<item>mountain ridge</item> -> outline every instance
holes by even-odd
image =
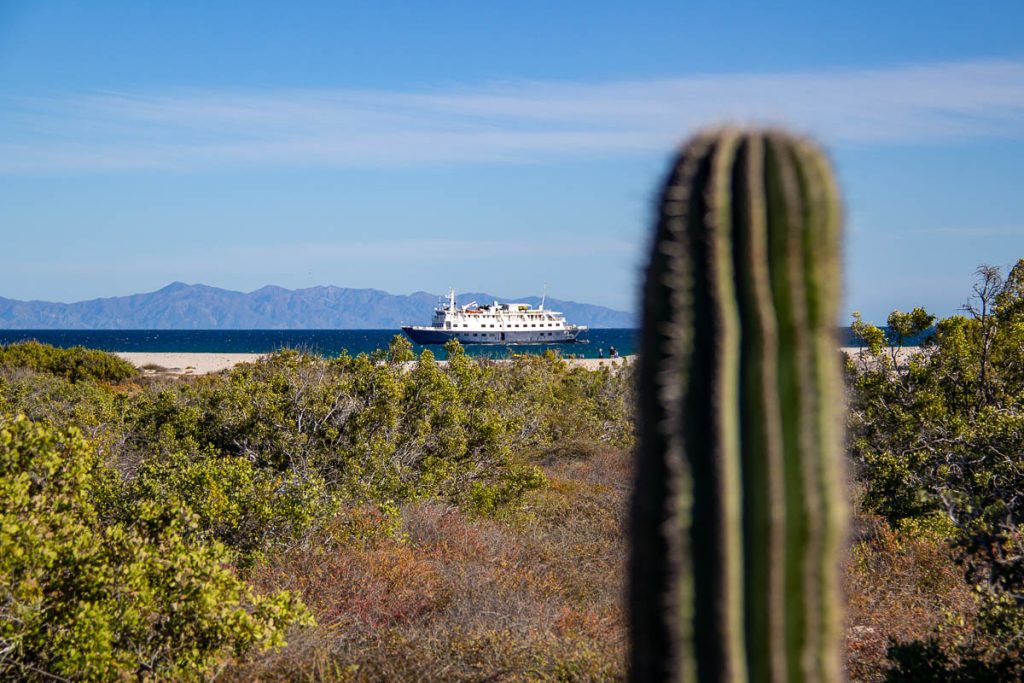
[[[24,301],[0,297],[0,328],[15,329],[384,329],[406,324],[428,324],[439,295],[422,291],[406,295],[370,288],[347,288],[328,284],[291,290],[270,283],[248,293],[205,285],[175,281],[155,291],[67,303],[36,300]],[[545,306],[564,313],[570,322],[597,328],[635,327],[636,321],[632,314],[598,305],[549,298]],[[540,303],[540,297],[532,296],[510,298],[479,292],[457,294],[458,301]]]

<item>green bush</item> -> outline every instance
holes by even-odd
[[[865,494],[864,507],[885,516],[896,527],[945,535],[957,548],[969,582],[976,587],[979,610],[956,645],[933,657],[937,641],[893,649],[898,675],[906,677],[915,665],[923,673],[929,660],[936,669],[934,680],[974,680],[984,672],[985,680],[1020,680],[1024,645],[1024,534],[1018,526],[1024,517],[1024,365],[1024,259],[1005,276],[996,268],[982,266],[965,314],[938,321],[933,339],[917,354],[907,358],[878,345],[877,328],[858,322],[855,330],[871,347],[867,357],[850,361],[851,403],[850,422],[851,450]],[[933,318],[920,309],[908,314],[894,312],[888,320],[899,336],[915,334],[932,323]]]
[[[0,367],[15,368],[24,368],[63,377],[73,382],[92,380],[115,383],[123,382],[136,377],[139,373],[132,364],[111,353],[80,347],[60,348],[44,344],[37,341],[27,341],[0,346]]]
[[[24,414],[34,421],[41,421],[58,426],[73,425],[79,427],[91,439],[96,437],[99,433],[113,430],[122,431],[121,417],[128,398],[126,394],[113,390],[109,386],[94,382],[72,382],[62,377],[22,369],[18,370],[0,370],[0,411],[12,414]]]
[[[397,534],[407,502],[435,501],[488,517],[519,510],[546,481],[537,463],[559,448],[589,452],[608,446],[628,446],[632,439],[632,394],[629,370],[592,372],[573,368],[555,354],[496,363],[475,361],[452,343],[447,364],[438,364],[430,351],[414,358],[411,346],[400,338],[379,353],[326,359],[288,349],[225,373],[157,382],[124,383],[136,377],[135,370],[113,355],[81,349],[58,349],[33,342],[0,347],[0,414],[25,414],[17,420],[0,417],[0,679],[193,679],[207,676],[224,658],[278,644],[290,625],[308,621],[306,610],[290,593],[260,594],[242,578],[258,583],[262,569],[281,555],[312,548],[327,555],[347,547],[366,547]]]
[[[255,593],[230,570],[226,549],[217,542],[205,543],[196,531],[200,521],[192,514],[156,499],[138,501],[131,510],[131,522],[104,523],[96,496],[119,486],[118,475],[104,468],[96,452],[75,429],[59,431],[39,426],[22,417],[0,422],[0,678],[106,680],[132,676],[165,679],[199,678],[224,656],[280,644],[290,624],[309,623],[309,615],[299,601],[287,591],[264,597]]]
[[[255,364],[239,367],[225,376],[207,376],[133,398],[127,417],[132,447],[164,459],[180,453],[200,459],[206,449],[251,461],[257,468],[322,480],[333,494],[352,501],[398,501],[440,496],[456,503],[469,502],[483,486],[505,505],[517,505],[524,493],[542,481],[527,462],[545,432],[555,431],[554,422],[588,424],[590,408],[545,407],[542,397],[530,397],[519,391],[517,371],[478,364],[453,347],[448,365],[442,368],[427,350],[412,367],[364,355],[327,360],[293,351],[279,352]],[[559,369],[558,387],[571,397],[582,392],[571,386],[577,376]],[[597,434],[601,429],[586,427],[580,433]]]
[[[248,565],[270,551],[282,549],[301,538],[323,520],[328,519],[339,507],[322,480],[316,473],[282,472],[258,468],[245,458],[223,456],[211,451],[204,451],[192,456],[174,454],[167,458],[153,458],[145,461],[111,504],[119,518],[127,522],[137,506],[150,501],[161,501],[166,505],[186,510],[198,525],[197,533],[220,542],[238,553],[239,561]]]

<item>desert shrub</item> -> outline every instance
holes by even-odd
[[[400,531],[340,545],[313,543],[289,549],[255,570],[256,585],[286,585],[301,592],[320,625],[295,636],[287,647],[234,662],[221,676],[224,681],[264,680],[429,680],[462,681],[497,680],[623,680],[626,636],[621,600],[624,572],[624,520],[631,461],[629,452],[609,447],[590,459],[559,461],[545,468],[550,486],[527,493],[523,512],[494,518],[472,514],[437,501],[414,501],[403,505]]]
[[[631,446],[633,438],[633,386],[632,367],[626,367],[615,370],[605,367],[595,371],[572,367],[551,351],[539,356],[526,354],[514,356],[510,364],[494,366],[495,383],[500,387],[500,394],[514,399],[505,408],[506,414],[515,421],[517,442],[526,448],[546,451],[572,441],[606,443],[622,447]]]
[[[954,551],[940,534],[916,529],[895,529],[879,517],[858,515],[854,519],[859,538],[853,544],[844,568],[844,592],[847,596],[846,668],[851,680],[867,683],[884,681],[890,676],[893,663],[890,657],[894,644],[920,643],[934,638],[945,649],[955,640],[950,620],[969,621],[976,610],[974,591],[965,582]]]
[[[117,487],[117,475],[104,468],[95,450],[74,429],[59,431],[35,425],[23,417],[0,423],[0,677],[48,680],[58,677],[80,680],[107,680],[130,676],[166,679],[197,678],[226,655],[281,644],[288,625],[309,621],[304,607],[293,595],[283,592],[265,596],[255,593],[230,570],[222,544],[201,542],[194,533],[196,517],[157,500],[140,501],[132,510],[132,522],[104,524],[95,500],[97,492]]]
[[[14,441],[8,452],[27,452],[49,475],[26,475],[42,493],[3,510],[3,523],[34,524],[34,537],[1,536],[11,527],[0,527],[0,592],[0,610],[20,609],[19,615],[0,615],[0,678],[196,678],[225,658],[279,642],[289,624],[302,621],[302,607],[282,586],[306,595],[318,616],[346,629],[343,637],[317,629],[296,631],[290,654],[258,656],[257,661],[286,661],[306,672],[291,656],[325,637],[331,642],[310,660],[335,677],[422,676],[474,679],[483,670],[549,679],[620,676],[623,636],[618,587],[621,582],[621,502],[626,479],[621,448],[633,440],[629,371],[595,372],[573,369],[555,354],[500,363],[473,360],[452,344],[446,365],[396,339],[384,352],[329,360],[289,349],[218,375],[112,384],[114,380],[42,369],[41,363],[0,364],[0,412],[26,412],[37,424],[4,422]],[[432,539],[422,537],[427,523],[412,524],[410,510],[437,511]],[[74,503],[52,501],[58,482],[73,494]],[[567,481],[566,467],[588,481]],[[20,499],[13,488],[0,506]]]
[[[206,538],[218,541],[237,553],[237,559],[244,565],[249,565],[267,553],[279,550],[302,539],[310,530],[330,517],[339,506],[316,473],[280,472],[256,467],[248,459],[223,456],[208,450],[191,456],[180,454],[144,462],[131,480],[119,489],[115,498],[107,502],[107,507],[117,518],[128,521],[137,506],[149,501],[157,501],[186,511],[198,526],[196,531]]]
[[[972,298],[961,315],[941,320],[923,351],[906,360],[876,343],[868,352],[868,361],[851,362],[851,452],[865,491],[864,505],[899,527],[926,527],[944,534],[956,548],[968,582],[975,588],[979,605],[953,639],[919,639],[892,651],[899,676],[911,676],[910,666],[918,666],[923,681],[935,671],[952,681],[965,676],[986,676],[990,680],[1018,680],[1024,673],[1016,664],[1024,654],[1024,547],[1020,525],[1024,510],[1024,374],[1024,261],[1019,261],[1005,277],[997,268],[980,267]],[[907,314],[894,313],[890,318],[911,334],[932,321],[922,310]],[[861,324],[855,331],[868,341],[879,337],[871,326]],[[940,648],[943,656],[929,659]]]
[[[81,347],[61,348],[43,344],[37,341],[27,341],[0,346],[0,367],[13,368],[24,368],[63,377],[72,382],[91,380],[116,383],[126,381],[137,376],[138,372],[132,364],[111,353]]]
[[[128,419],[133,448],[166,457],[174,453],[196,454],[207,448],[251,461],[259,468],[319,477],[332,492],[349,500],[378,501],[439,497],[485,510],[498,505],[517,505],[523,493],[544,483],[538,469],[514,448],[519,422],[502,407],[515,400],[493,381],[493,371],[456,352],[446,368],[440,367],[427,350],[411,369],[382,358],[378,363],[366,355],[328,360],[287,350],[222,376],[207,376],[134,398]]]
[[[77,426],[93,441],[103,433],[123,432],[122,413],[129,400],[128,396],[107,386],[91,382],[72,382],[62,377],[20,369],[1,368],[0,373],[0,411],[10,414],[24,414],[32,420],[56,426]]]

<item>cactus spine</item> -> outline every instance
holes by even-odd
[[[726,681],[841,681],[838,570],[845,523],[841,446],[841,381],[836,338],[840,274],[839,253],[840,209],[828,161],[811,143],[780,132],[725,129],[698,135],[680,152],[665,186],[643,294],[643,325],[639,374],[640,440],[633,508],[631,587],[632,673],[633,680]]]

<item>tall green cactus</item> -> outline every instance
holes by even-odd
[[[643,327],[639,365],[640,440],[633,508],[631,587],[632,677],[638,681],[841,681],[841,612],[837,572],[846,519],[841,450],[841,380],[836,336],[840,275],[840,207],[828,161],[811,143],[779,131],[722,129],[701,134],[684,145],[665,185],[643,296]]]

